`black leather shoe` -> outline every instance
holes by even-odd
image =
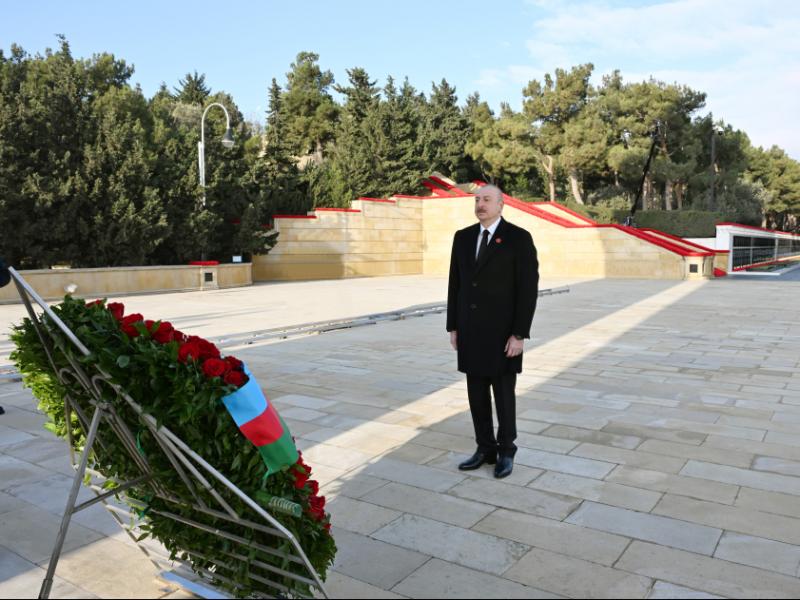
[[[464,471],[477,469],[485,463],[491,465],[496,463],[496,455],[493,453],[488,453],[478,450],[467,460],[459,464],[458,469]]]
[[[504,478],[508,476],[512,473],[513,467],[513,457],[505,456],[500,456],[497,461],[494,471],[494,476],[499,479]]]

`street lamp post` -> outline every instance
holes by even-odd
[[[230,124],[230,119],[229,114],[225,106],[219,103],[212,103],[205,108],[201,120],[201,139],[198,143],[199,176],[200,184],[203,189],[202,206],[206,207],[206,197],[205,158],[204,145],[205,140],[204,133],[204,124],[206,115],[210,109],[215,106],[219,107],[225,112],[227,126],[226,131],[221,141],[224,147],[228,148],[232,148],[235,142],[234,141]]]
[[[710,167],[711,173],[710,208],[712,211],[716,209],[716,194],[717,172],[716,162],[717,160],[717,151],[716,146],[717,136],[724,133],[723,129],[718,130],[716,126],[712,126],[711,141],[711,163]]]

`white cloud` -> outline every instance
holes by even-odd
[[[661,80],[685,84],[708,93],[707,107],[714,115],[746,131],[756,145],[780,145],[796,158],[800,158],[800,123],[797,118],[800,106],[800,3],[793,1],[753,2],[746,0],[672,0],[636,7],[590,2],[558,3],[547,0],[529,0],[541,16],[532,25],[533,37],[525,42],[530,56],[528,63],[502,66],[484,71],[479,82],[483,87],[515,90],[532,78],[541,78],[544,73],[586,62],[595,63],[596,82],[604,74],[618,67],[627,81],[646,79],[651,76]]]

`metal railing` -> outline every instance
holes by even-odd
[[[800,238],[795,239],[789,238],[775,238],[735,236],[731,251],[730,261],[731,271],[742,270],[755,266],[771,264],[794,259],[800,260]]]

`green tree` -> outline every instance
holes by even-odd
[[[524,100],[523,105],[525,114],[538,129],[534,141],[534,145],[547,178],[550,201],[554,201],[557,163],[567,143],[565,136],[565,128],[569,123],[577,118],[588,101],[590,93],[589,78],[593,70],[593,64],[585,64],[574,67],[568,72],[562,69],[556,69],[554,79],[549,73],[545,75],[543,84],[537,80],[532,80],[523,91]],[[566,164],[573,195],[579,203],[583,203],[579,187],[577,164],[576,160],[567,160]],[[574,140],[581,140],[577,134],[572,133]],[[590,136],[587,143],[594,143],[594,138]]]
[[[92,115],[98,129],[92,143],[85,148],[82,167],[76,175],[76,202],[85,206],[86,212],[81,211],[79,229],[85,230],[92,243],[68,258],[73,266],[115,266],[147,263],[156,247],[162,243],[168,230],[166,216],[157,188],[153,187],[152,174],[155,157],[148,132],[152,130],[146,101],[140,92],[127,87],[112,87],[92,103]]]
[[[238,253],[235,241],[244,212],[252,200],[252,190],[248,187],[252,180],[249,171],[249,166],[245,157],[247,140],[250,136],[245,121],[234,100],[228,93],[219,92],[207,98],[209,103],[216,102],[225,106],[230,116],[230,126],[234,132],[235,142],[233,148],[225,148],[221,142],[227,125],[225,115],[221,109],[210,110],[206,117],[206,209],[218,218],[217,224],[205,240],[206,252],[209,256],[229,262],[232,255]]]
[[[406,78],[398,91],[393,78],[389,77],[383,90],[384,100],[379,107],[379,117],[383,135],[382,140],[384,144],[382,159],[381,180],[377,182],[381,187],[377,195],[389,195],[394,193],[407,194],[413,193],[418,189],[421,179],[426,175],[421,146],[421,118],[419,94]]]
[[[282,103],[282,108],[287,138],[293,153],[298,156],[313,152],[321,159],[325,145],[333,139],[334,130],[338,108],[328,91],[335,81],[331,71],[322,71],[318,64],[319,54],[301,51],[287,74],[287,84]]]
[[[23,268],[45,267],[58,262],[74,260],[85,252],[86,240],[96,207],[89,204],[81,184],[85,148],[93,144],[98,131],[92,104],[106,93],[125,85],[133,70],[110,55],[101,54],[84,61],[73,59],[68,42],[59,35],[59,48],[55,53],[48,48],[43,56],[30,57],[19,47],[13,44],[8,59],[0,52],[0,228],[3,232],[0,242],[0,251],[11,263]]]
[[[269,92],[269,108],[267,115],[264,150],[252,167],[252,177],[256,186],[258,199],[251,211],[261,223],[265,223],[275,214],[303,214],[312,207],[305,186],[301,179],[296,160],[291,154],[287,141],[282,106],[282,91],[274,77]]]
[[[798,230],[798,215],[800,215],[800,163],[787,155],[783,149],[773,145],[768,151],[760,147],[750,149],[747,176],[750,180],[762,184],[770,194],[765,199],[763,208],[764,218],[764,226],[787,230]]]
[[[227,108],[231,118],[231,126],[235,133],[236,143],[232,149],[224,148],[220,142],[226,127],[226,117],[220,109],[208,111],[205,123],[206,205],[201,204],[202,191],[199,185],[197,144],[200,138],[202,106],[185,104],[162,90],[152,100],[150,106],[154,122],[154,139],[159,155],[154,176],[167,213],[169,228],[165,242],[153,257],[157,262],[180,263],[198,259],[203,256],[227,261],[236,252],[234,240],[237,230],[236,225],[250,201],[248,167],[245,157],[245,142],[250,137],[240,112],[229,95],[219,92],[206,98],[206,103],[219,102]]]
[[[345,97],[344,114],[352,118],[355,123],[360,125],[375,108],[379,101],[380,92],[375,80],[371,81],[367,72],[361,66],[347,70],[349,86],[334,85],[334,89]]]
[[[345,96],[345,102],[340,112],[331,158],[332,164],[328,176],[342,177],[342,181],[325,190],[326,197],[315,200],[315,207],[330,203],[335,206],[347,206],[352,199],[362,195],[375,195],[382,186],[382,165],[385,146],[379,112],[379,90],[364,69],[356,67],[347,71],[349,86],[336,86],[336,90]]]
[[[211,93],[210,89],[205,82],[205,74],[199,74],[195,69],[194,73],[187,73],[184,78],[179,81],[179,85],[174,88],[177,100],[180,102],[187,104],[204,106]]]
[[[471,123],[471,137],[465,148],[480,169],[484,179],[501,186],[509,192],[520,195],[531,195],[535,190],[534,180],[538,178],[537,157],[532,141],[534,131],[528,119],[524,114],[513,111],[508,104],[502,103],[500,116],[496,119],[485,102],[480,102],[477,94],[468,98],[467,113]]]
[[[653,80],[625,85],[618,71],[604,77],[592,106],[596,106],[608,130],[608,150],[606,156],[606,166],[612,179],[604,184],[612,186],[616,193],[631,200],[638,189],[654,135],[656,140],[656,153],[649,172],[644,182],[643,208],[681,208],[690,201],[699,183],[696,174],[703,161],[703,143],[695,114],[704,104],[706,95],[685,86],[664,83]],[[702,184],[704,193],[709,180],[704,177]]]
[[[205,239],[209,237],[215,219],[208,219],[211,215],[201,213],[198,167],[197,144],[200,114],[195,114],[196,120],[185,122],[175,115],[181,114],[180,107],[184,106],[171,95],[164,85],[148,103],[153,125],[153,143],[159,158],[154,164],[152,180],[159,193],[166,216],[168,227],[164,241],[155,251],[151,259],[154,264],[176,264],[198,259]]]
[[[719,210],[719,197],[729,188],[743,189],[740,181],[748,165],[750,145],[748,136],[721,121],[715,121],[712,114],[694,120],[693,126],[695,167],[689,179],[689,187],[693,189],[695,198],[693,203],[696,207],[711,210]],[[735,193],[733,197],[741,197],[742,193]]]
[[[594,103],[589,103],[576,116],[565,123],[563,129],[563,145],[560,155],[560,161],[568,175],[573,197],[579,204],[584,204],[583,193],[583,181],[585,176],[590,173],[601,171],[607,162],[608,142],[610,132],[607,124],[603,119],[598,106]]]
[[[278,233],[267,230],[262,218],[263,210],[255,204],[249,204],[245,209],[234,240],[234,251],[238,251],[247,260],[258,254],[266,254],[277,242]]]
[[[422,155],[429,171],[439,171],[457,180],[463,179],[468,175],[470,167],[465,158],[464,149],[469,138],[468,122],[457,104],[456,90],[446,80],[442,79],[439,85],[433,83],[430,98],[424,116],[422,134]]]
[[[488,103],[480,99],[480,95],[476,92],[468,96],[466,102],[463,113],[467,121],[470,133],[469,137],[465,145],[465,151],[471,157],[480,173],[482,179],[495,183],[501,174],[495,163],[493,154],[499,147],[499,142],[495,130],[495,116]]]

